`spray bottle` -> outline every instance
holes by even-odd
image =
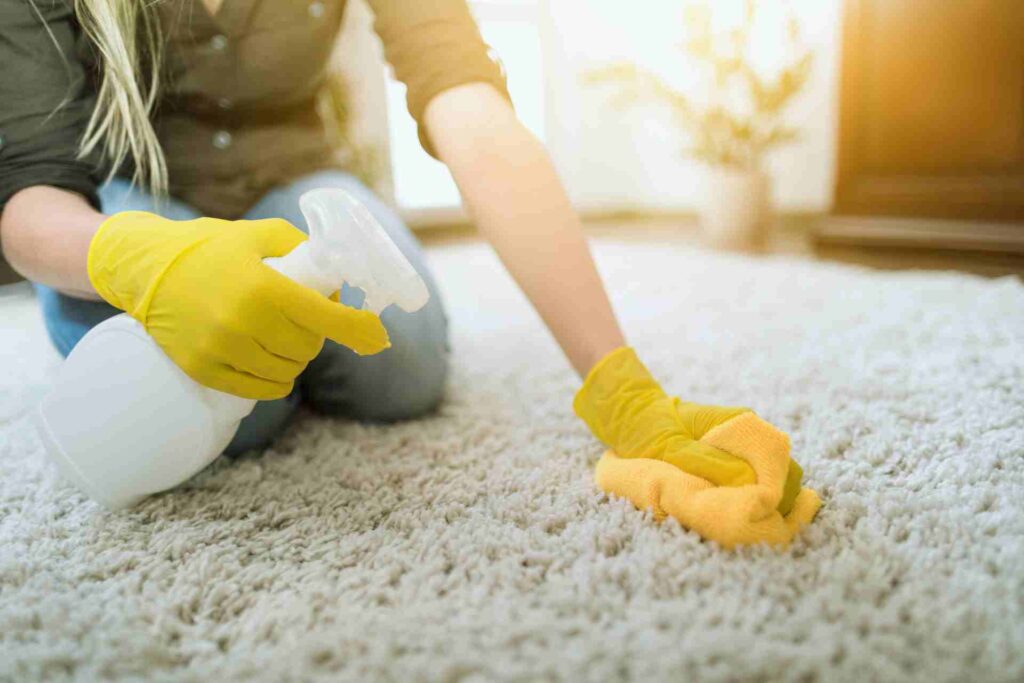
[[[44,397],[36,413],[36,423],[47,453],[67,479],[96,501],[113,510],[129,507],[151,494],[173,488],[193,476],[219,456],[237,431],[240,421],[252,411],[256,402],[202,386],[186,375],[166,355],[136,320],[122,313],[93,328],[78,343],[62,365],[53,389]],[[328,297],[346,282],[365,291],[364,309],[379,313],[392,302],[409,313],[423,307],[430,296],[424,282],[365,206],[341,189],[316,189],[303,194],[299,202],[311,236],[285,257],[264,259],[266,265]]]

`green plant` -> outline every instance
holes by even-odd
[[[798,131],[781,121],[785,108],[804,87],[811,72],[814,53],[803,44],[799,24],[791,11],[786,12],[784,37],[791,56],[780,68],[774,78],[763,77],[755,70],[751,56],[752,33],[762,1],[745,0],[741,19],[737,25],[719,33],[713,31],[712,2],[706,1],[687,3],[684,14],[685,37],[681,47],[689,62],[702,71],[709,85],[704,102],[699,103],[692,93],[682,92],[648,69],[631,62],[618,62],[587,72],[582,79],[589,84],[615,84],[620,87],[615,101],[620,107],[651,99],[668,105],[676,122],[688,134],[690,145],[683,151],[688,155],[711,164],[757,169],[766,151],[798,138]],[[737,108],[735,100],[745,103]]]

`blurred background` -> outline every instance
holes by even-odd
[[[695,90],[693,58],[685,52],[688,9],[704,8],[724,31],[743,20],[746,1],[696,3],[673,0],[624,3],[613,0],[469,0],[485,38],[504,65],[518,116],[548,146],[577,207],[588,217],[619,213],[664,215],[692,213],[699,204],[703,161],[685,153],[689,143],[669,104],[641,97],[628,108],[615,99],[621,84],[595,82],[595,72],[611,65],[632,63],[657,75],[674,88]],[[821,213],[830,206],[835,165],[836,84],[839,4],[831,1],[757,2],[759,35],[755,35],[749,50],[752,64],[769,74],[786,55],[785,29],[779,26],[791,9],[817,59],[802,92],[791,102],[790,119],[801,128],[801,138],[769,160],[776,180],[775,194],[780,206],[792,212]],[[458,193],[445,168],[419,149],[413,123],[404,108],[404,87],[386,75],[383,94],[388,121],[378,120],[378,138],[387,138],[395,202],[417,223],[445,222],[460,216]],[[352,33],[366,33],[370,49],[376,41],[370,32],[370,15],[361,8],[350,13],[349,20],[363,26]],[[346,39],[339,62],[350,66],[354,41]]]
[[[484,36],[504,65],[519,117],[548,145],[575,204],[592,230],[700,241],[718,248],[799,252],[882,267],[955,268],[990,274],[1024,273],[1024,2],[1017,0],[642,0],[470,0]],[[363,53],[363,59],[342,58],[348,64],[362,63],[368,75],[385,74],[374,101],[364,100],[360,138],[378,145],[386,162],[385,189],[417,229],[458,228],[464,221],[456,189],[444,167],[421,151],[403,100],[403,87],[386,74],[365,8],[354,8],[349,18],[353,39],[341,49]]]
[[[1022,0],[637,0],[469,0],[484,36],[505,69],[516,110],[523,121],[547,145],[574,202],[591,232],[693,242],[724,249],[795,253],[894,268],[952,268],[996,275],[1024,272],[1024,7]],[[390,76],[364,0],[350,0],[328,104],[352,165],[397,206],[426,242],[473,235],[447,169],[422,151],[404,101],[404,87]]]

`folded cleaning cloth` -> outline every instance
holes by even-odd
[[[627,498],[640,509],[650,508],[659,521],[669,514],[686,527],[728,548],[749,544],[787,545],[801,526],[811,522],[821,505],[819,498],[812,490],[800,487],[802,471],[791,457],[788,436],[746,408],[723,408],[682,402],[667,396],[630,348],[624,346],[610,354],[592,369],[573,402],[576,411],[598,438],[613,448],[600,459],[595,472],[596,483],[605,492]]]

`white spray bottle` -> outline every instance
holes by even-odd
[[[49,456],[56,462],[63,475],[92,498],[110,509],[130,507],[148,495],[178,486],[216,459],[234,436],[241,420],[253,410],[255,401],[210,389],[195,382],[171,361],[137,321],[122,313],[93,328],[82,338],[64,362],[52,390],[44,397],[36,414],[38,430]],[[349,194],[339,189],[310,190],[299,199],[311,236],[285,257],[264,259],[267,266],[327,296],[341,288],[343,281],[366,292],[364,309],[379,313],[392,302],[410,313],[424,306],[430,296],[424,282],[367,209]]]

